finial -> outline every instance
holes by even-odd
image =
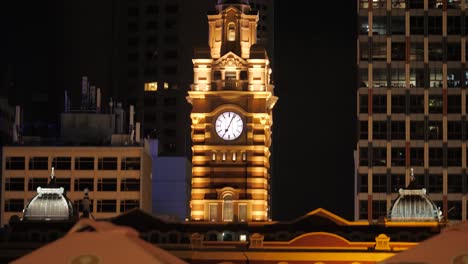
[[[54,167],[52,167],[51,170],[50,180],[48,186],[51,187],[56,187],[56,180]]]
[[[84,218],[88,218],[90,217],[91,205],[91,200],[90,202],[88,193],[89,189],[87,188],[85,188],[84,191],[84,196],[82,202],[82,210],[83,212],[81,217]]]

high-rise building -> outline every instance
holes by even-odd
[[[270,156],[272,117],[273,108],[278,98],[274,96],[268,55],[265,48],[257,42],[257,24],[259,20],[259,12],[251,9],[247,0],[232,1],[218,0],[216,7],[217,12],[208,15],[208,46],[197,48],[193,62],[194,78],[187,98],[192,105],[191,117],[192,121],[192,179],[190,209],[190,219],[198,221],[265,221],[271,218],[271,197]]]
[[[454,0],[358,0],[358,50],[357,54],[358,76],[357,108],[358,132],[356,178],[356,199],[355,218],[374,221],[381,217],[385,217],[397,195],[399,189],[409,184],[412,169],[414,169],[415,184],[426,189],[429,196],[442,210],[444,218],[451,220],[467,220],[467,195],[468,191],[466,130],[468,73],[466,66],[467,52],[466,33],[468,29],[465,13],[466,6],[464,1]]]
[[[163,88],[167,83],[150,82],[145,84],[145,89],[143,103],[143,109],[139,108],[143,113],[143,133],[146,137],[157,138],[160,142],[159,147],[160,155],[165,156],[183,156],[188,159],[191,155],[190,128],[190,106],[186,101],[187,91],[179,89]],[[158,86],[163,85],[163,87]]]

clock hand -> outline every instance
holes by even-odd
[[[233,116],[230,121],[227,127],[226,128],[224,133],[223,136],[226,134],[230,127],[234,118],[234,116]]]
[[[233,116],[230,121],[226,129],[226,132],[231,126],[232,122],[234,118],[234,116]]]

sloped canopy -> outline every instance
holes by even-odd
[[[121,226],[128,226],[140,232],[146,232],[155,229],[161,230],[169,228],[173,228],[173,226],[178,227],[178,223],[166,221],[148,213],[139,208],[133,208],[108,220],[114,224]]]
[[[94,264],[103,263],[145,263],[168,264],[189,264],[169,252],[139,238],[137,230],[127,227],[121,227],[105,221],[98,221],[84,218],[79,221],[65,236],[34,251],[12,262],[14,264],[39,263],[47,262],[48,264],[61,263],[90,263]]]
[[[461,264],[468,263],[468,221],[464,221],[444,228],[441,233],[430,238],[424,241],[412,248],[397,254],[378,264],[405,264],[409,263],[432,264],[438,264],[442,263],[451,264]]]

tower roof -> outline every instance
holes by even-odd
[[[51,178],[46,187],[37,187],[37,193],[29,203],[28,203],[23,212],[23,221],[70,221],[74,220],[74,211],[72,203],[65,195],[64,188],[57,185],[55,179],[54,168],[52,168]]]
[[[250,14],[252,10],[248,0],[217,0],[216,8],[218,12],[221,12],[231,6],[233,6],[237,9],[241,11],[245,14]]]
[[[217,3],[218,5],[223,4],[242,4],[249,5],[249,1],[247,0],[217,0]]]

